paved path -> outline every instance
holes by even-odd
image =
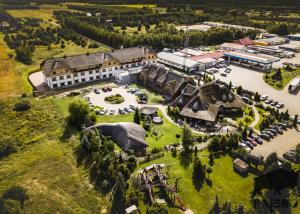
[[[253,112],[254,110],[255,117],[254,121],[251,123],[249,127],[254,128],[257,124],[258,123],[260,118],[259,119],[259,114],[256,107],[254,106],[252,106]]]

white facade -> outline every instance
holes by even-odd
[[[184,57],[175,55],[171,53],[163,52],[161,52],[157,54],[158,60],[158,62],[174,67],[187,72],[191,72],[199,70],[202,70],[206,67],[202,64],[197,62],[197,61]]]
[[[66,74],[52,77],[47,77],[43,72],[44,79],[46,84],[51,88],[60,88],[73,86],[87,83],[99,80],[114,78],[117,74],[129,68],[136,68],[150,63],[154,63],[157,61],[155,60],[148,60],[150,61],[145,61],[137,63],[127,64],[120,66],[112,67],[101,69],[95,69],[71,73]]]

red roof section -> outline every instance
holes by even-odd
[[[247,46],[248,45],[253,45],[254,44],[252,40],[248,37],[241,39],[238,40],[238,42],[239,44]]]

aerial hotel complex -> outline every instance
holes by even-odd
[[[156,62],[156,53],[148,47],[141,46],[137,47],[114,50],[108,53],[101,52],[72,56],[68,56],[57,58],[49,58],[42,62],[41,67],[45,83],[52,89],[59,88],[68,87],[86,83],[98,80],[111,78],[115,76],[119,73],[131,68],[136,68],[141,67],[147,64]]]

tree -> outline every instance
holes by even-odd
[[[156,204],[156,203],[151,206],[152,207],[147,208],[146,213],[147,214],[168,214],[168,210],[166,206],[161,204]]]
[[[16,59],[21,62],[27,65],[33,64],[32,63],[32,52],[30,48],[26,46],[22,46],[20,47],[15,50],[16,52]]]
[[[184,124],[182,131],[182,138],[183,146],[185,151],[189,151],[190,146],[193,144],[193,137],[192,132],[191,130],[187,124]]]
[[[295,157],[298,162],[300,159],[300,144],[297,144],[296,147],[296,153]]]
[[[25,200],[29,199],[28,198],[27,192],[26,189],[20,186],[13,186],[5,190],[5,191],[2,195],[1,200],[6,199],[10,199],[21,202],[20,203],[22,209],[23,208]]]
[[[213,153],[210,153],[209,156],[209,165],[212,166],[213,166],[214,162],[214,158]]]
[[[259,102],[260,102],[260,96],[258,92],[256,92],[254,96],[254,101]]]
[[[242,86],[238,86],[236,92],[239,96],[240,95],[242,94],[242,90],[243,90]]]
[[[181,135],[179,134],[174,135],[176,136],[177,142],[178,143],[179,138],[180,140]]]
[[[16,140],[16,139],[13,138],[8,136],[2,136],[0,139],[0,161],[1,159],[1,158],[6,157],[13,153],[17,152],[18,148],[18,144]]]
[[[196,156],[193,165],[193,172],[192,176],[193,182],[197,190],[199,190],[202,185],[203,182],[206,176],[206,171],[205,166],[203,166],[199,158],[197,157]]]
[[[124,213],[126,201],[126,185],[125,180],[122,174],[120,172],[117,178],[113,189],[112,196],[113,201],[112,202],[112,213],[120,214]]]
[[[267,169],[271,168],[272,165],[276,167],[277,165],[278,167],[278,158],[277,153],[273,152],[274,153],[269,154],[266,159],[265,161],[264,168],[265,170],[269,170]]]
[[[216,199],[209,213],[212,214],[220,214],[221,213],[221,209],[219,203],[217,195],[216,194]]]
[[[230,81],[228,85],[228,89],[231,90],[232,88],[232,81]]]
[[[75,126],[79,128],[83,124],[85,120],[88,116],[89,112],[90,112],[88,104],[85,101],[81,100],[77,100],[70,103],[69,108],[69,121]]]
[[[139,110],[137,107],[135,110],[134,119],[134,123],[139,124],[140,124],[140,119],[141,121],[140,116]]]
[[[296,127],[298,123],[298,115],[295,115],[293,121],[293,126]]]
[[[20,204],[18,201],[11,199],[3,199],[1,200],[0,201],[0,214],[18,214],[22,213],[21,209]]]
[[[208,175],[208,180],[209,178],[209,174],[213,173],[212,172],[212,168],[211,167],[207,167],[206,171]]]

